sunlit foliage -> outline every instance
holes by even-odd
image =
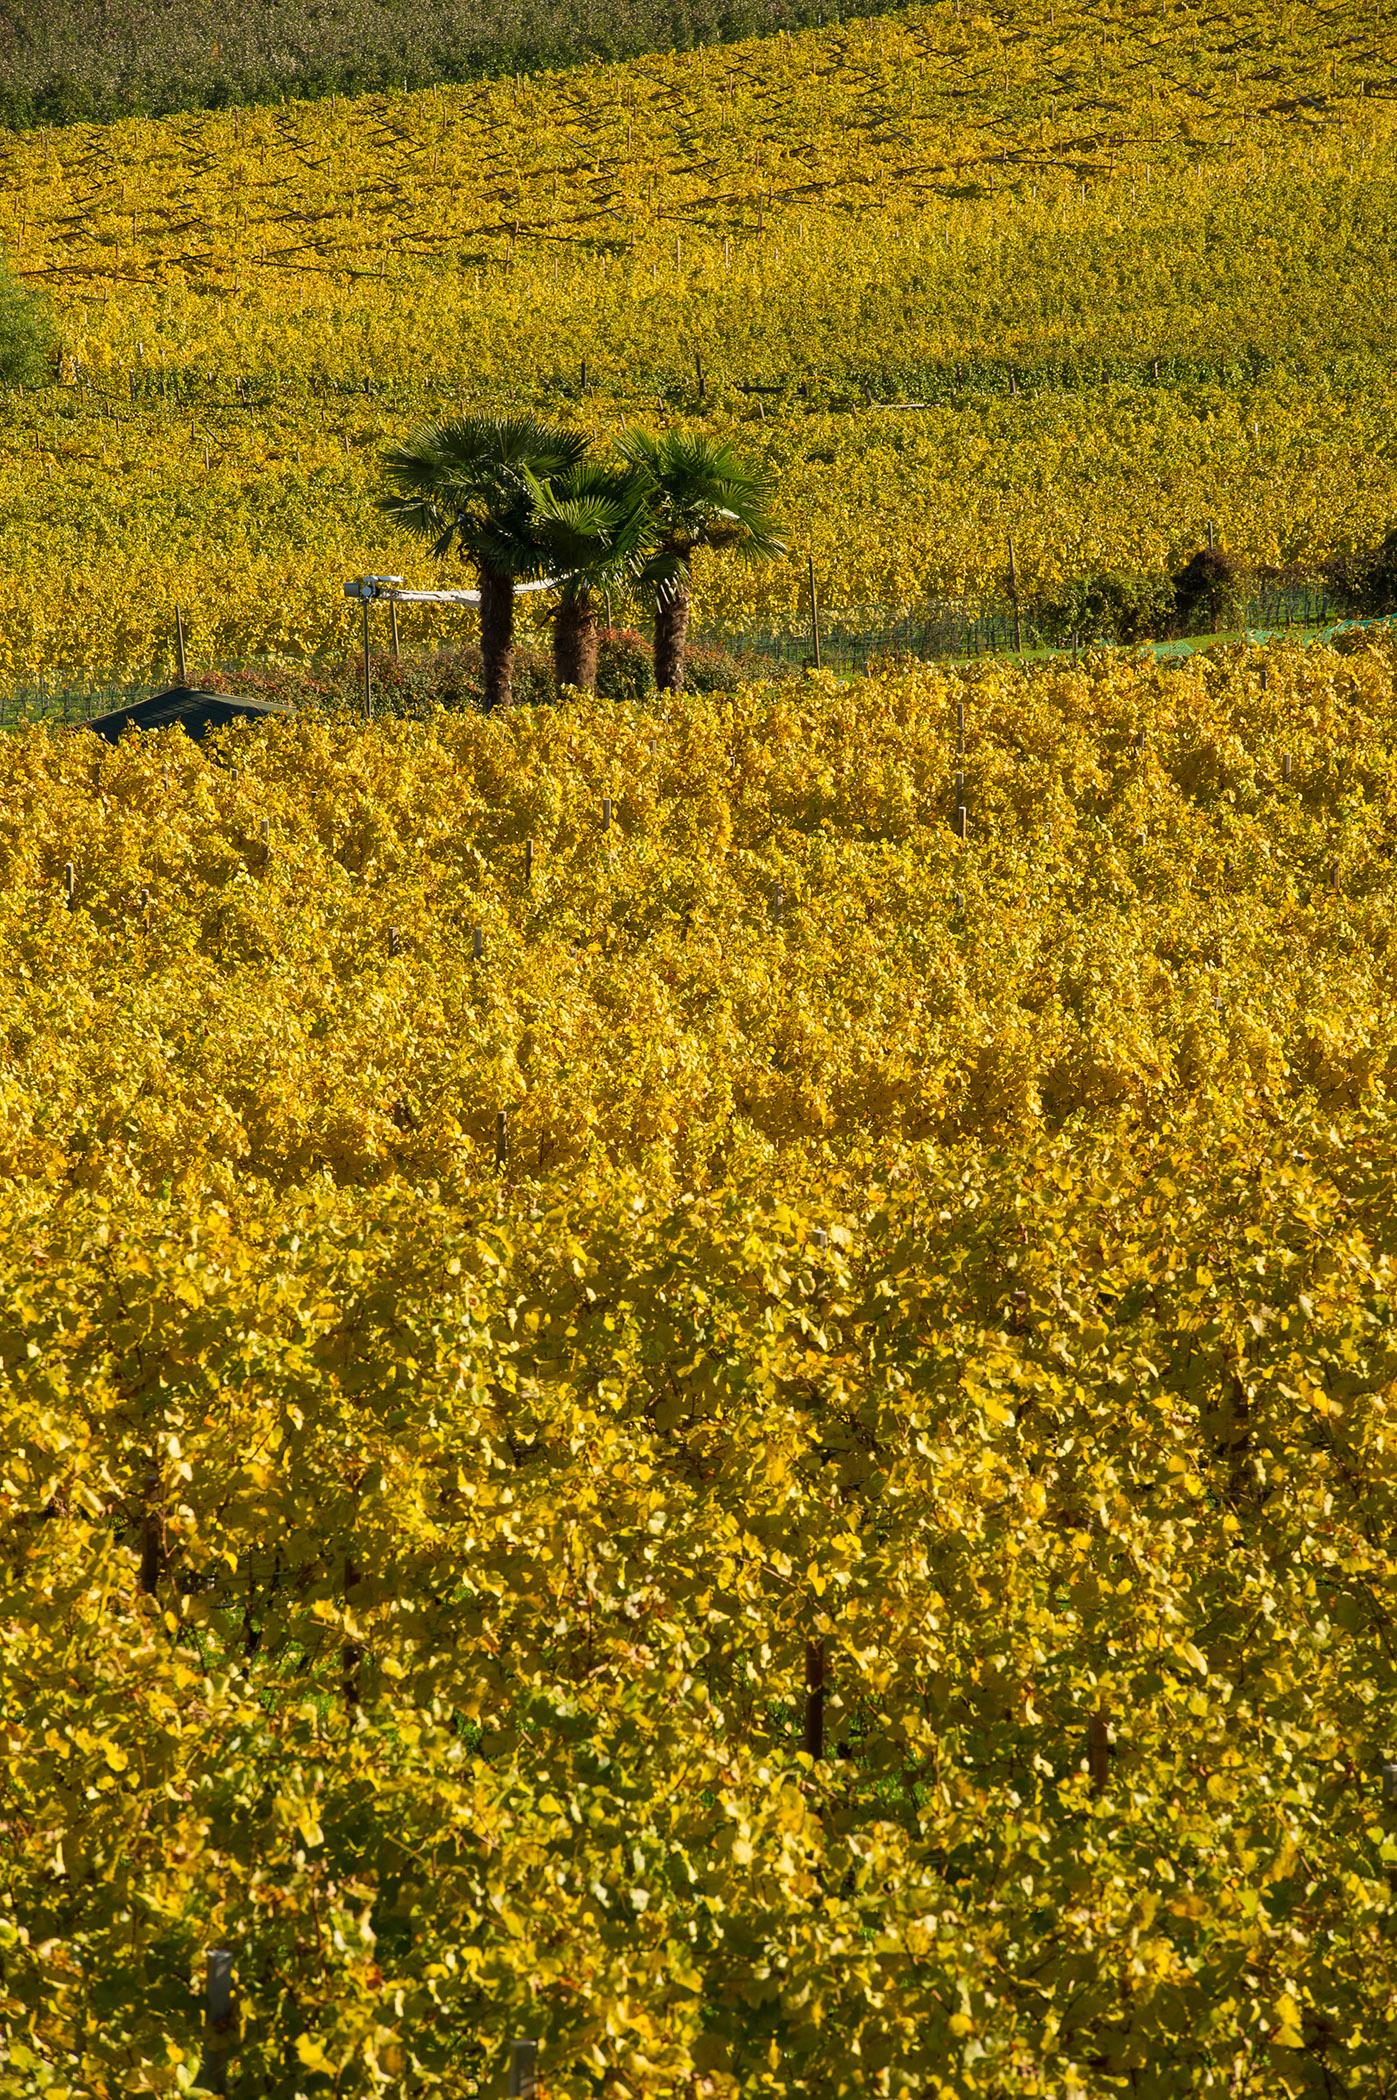
[[[205,1955],[231,1949],[238,1992],[237,2092],[498,2094],[511,2040],[537,2035],[549,2095],[1245,2095],[1392,2092],[1392,1730],[1394,835],[1397,813],[1397,657],[1313,651],[958,679],[923,674],[636,708],[601,703],[360,728],[344,717],[229,732],[221,747],[34,730],[7,744],[0,792],[0,1702],[0,2084],[22,2097],[188,2090],[199,2063]],[[807,1643],[825,1644],[825,1757],[802,1750]]]
[[[930,594],[1002,602],[1012,533],[1025,593],[1098,569],[1162,575],[1204,541],[1209,523],[1246,562],[1314,566],[1338,550],[1377,543],[1397,513],[1390,313],[1393,207],[1392,14],[1372,1],[1221,8],[1007,4],[977,12],[936,4],[870,23],[532,80],[24,135],[0,148],[0,239],[60,306],[64,381],[17,404],[0,439],[0,680],[67,665],[140,672],[169,657],[173,605],[187,603],[204,660],[339,647],[349,633],[340,580],[354,567],[398,571],[404,551],[372,509],[381,448],[446,408],[522,405],[611,432],[623,423],[703,422],[776,470],[794,553],[788,562],[698,575],[700,623],[800,622],[808,549],[830,608],[907,608]],[[415,614],[410,641],[450,629]]]

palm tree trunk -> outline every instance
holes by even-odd
[[[657,596],[654,625],[654,672],[657,691],[682,691],[684,683],[684,660],[688,626],[690,593],[688,579],[684,576],[675,579],[664,594]]]
[[[596,690],[598,659],[598,624],[596,608],[591,592],[584,584],[564,593],[556,611],[554,633],[554,663],[558,687],[571,686],[590,693]]]
[[[483,567],[480,571],[481,604],[480,608],[484,709],[488,711],[511,703],[514,648],[515,603],[512,578]]]

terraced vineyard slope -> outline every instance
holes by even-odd
[[[1250,563],[1310,566],[1380,536],[1397,513],[1388,291],[1393,263],[1393,23],[1373,0],[1213,9],[1015,2],[974,12],[940,4],[861,24],[530,80],[9,136],[0,148],[0,239],[59,306],[63,383],[12,403],[0,444],[0,676],[12,683],[57,665],[141,672],[168,654],[174,603],[190,604],[204,660],[341,646],[349,631],[339,582],[354,567],[400,571],[409,554],[370,509],[381,445],[444,405],[533,404],[597,429],[689,418],[739,436],[779,471],[796,555],[789,563],[709,575],[699,609],[709,622],[796,621],[810,550],[831,607],[906,608],[937,592],[975,603],[1003,600],[1011,533],[1025,592],[1100,566],[1161,573],[1215,530]]]

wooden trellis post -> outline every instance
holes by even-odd
[[[1109,1775],[1111,1748],[1109,1717],[1104,1706],[1100,1706],[1091,1714],[1088,1724],[1088,1768],[1092,1793],[1099,1794],[1105,1789]]]
[[[362,1644],[355,1638],[348,1635],[342,1643],[341,1660],[342,1696],[346,1708],[352,1710],[360,1705],[361,1685]],[[347,1610],[351,1592],[360,1579],[359,1567],[350,1554],[346,1553],[343,1574],[343,1595]]]
[[[232,1951],[217,1947],[208,1951],[206,1976],[204,2052],[198,2082],[209,2092],[225,2096],[228,2091],[228,2060],[235,2039],[233,2000]]]
[[[805,1655],[805,1703],[803,1741],[803,1749],[815,1761],[823,1760],[826,1687],[826,1650],[824,1639],[807,1639]]]
[[[509,2071],[509,2093],[512,2100],[537,2100],[537,2064],[539,2045],[537,2039],[515,2040],[511,2045]]]

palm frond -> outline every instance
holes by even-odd
[[[534,512],[534,529],[550,551],[556,568],[568,572],[573,588],[605,588],[637,571],[645,549],[649,523],[647,507],[631,473],[592,461],[583,461],[555,480],[544,480],[531,473],[526,476]]]
[[[377,499],[379,510],[406,529],[430,541],[433,555],[445,555],[454,544],[467,558],[503,574],[526,576],[545,574],[547,563],[533,526],[527,477],[578,473],[585,462],[587,440],[582,433],[567,431],[530,415],[471,414],[424,424],[382,457],[386,491]]]
[[[743,463],[727,443],[698,432],[671,431],[657,437],[642,431],[623,432],[618,448],[645,493],[660,549],[647,566],[647,579],[660,579],[659,553],[683,566],[700,546],[723,547],[757,560],[785,553],[786,548],[773,512],[774,491],[769,476]]]

